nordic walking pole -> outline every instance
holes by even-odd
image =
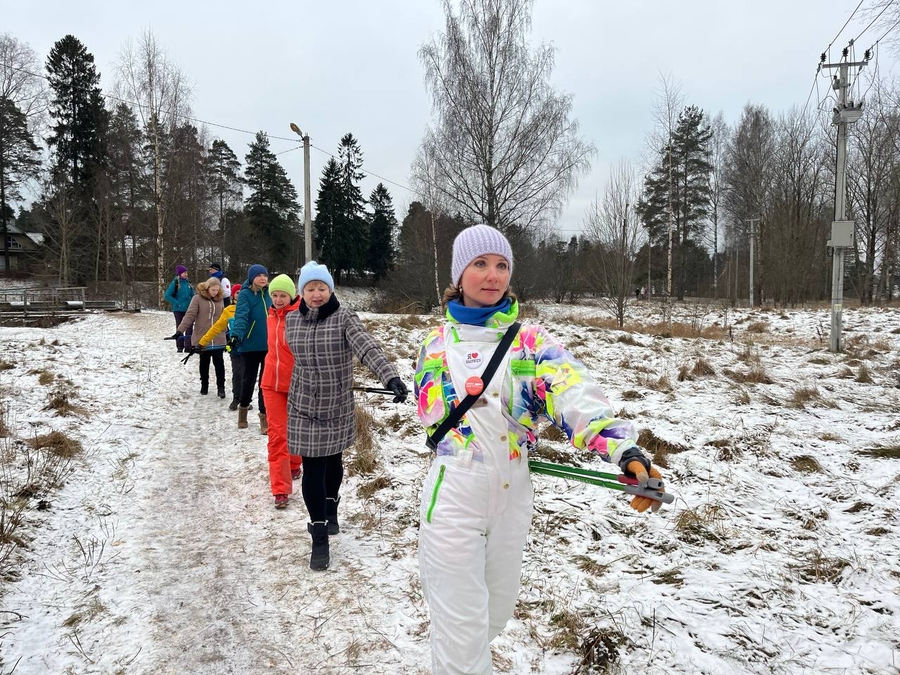
[[[529,467],[531,472],[573,480],[624,492],[636,496],[642,496],[665,503],[673,503],[675,499],[674,495],[663,491],[664,485],[661,480],[653,478],[649,479],[646,487],[642,487],[635,478],[621,474],[609,473],[529,459]]]
[[[361,387],[351,387],[355,391],[362,391],[368,393],[387,395],[395,396],[394,392],[388,389],[379,388]]]

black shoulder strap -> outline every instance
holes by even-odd
[[[463,416],[478,399],[487,387],[505,355],[519,331],[521,324],[515,321],[509,328],[504,335],[481,377],[483,384],[482,392],[477,395],[467,395],[450,413],[432,434],[427,438],[426,444],[430,449],[435,450],[438,444],[450,429],[455,427]]]

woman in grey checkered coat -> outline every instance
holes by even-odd
[[[328,536],[339,533],[337,514],[340,487],[343,476],[342,453],[355,439],[352,356],[356,356],[395,395],[394,402],[404,402],[408,390],[374,338],[369,334],[356,314],[340,305],[334,293],[334,282],[326,266],[311,261],[302,268],[298,285],[303,297],[298,311],[288,314],[285,325],[286,340],[294,355],[294,366],[288,399],[288,442],[290,453],[303,456],[302,494],[310,517],[308,529],[312,537],[311,569],[325,570],[330,562]]]

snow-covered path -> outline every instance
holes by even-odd
[[[393,561],[378,537],[357,538],[348,505],[343,534],[334,539],[332,570],[313,575],[308,568],[309,540],[300,493],[286,511],[274,511],[268,485],[265,439],[254,426],[239,432],[225,400],[197,394],[196,357],[183,367],[170,344],[159,340],[170,331],[170,315],[147,314],[93,317],[51,330],[2,329],[5,345],[18,343],[19,368],[48,367],[77,383],[77,402],[86,409],[78,434],[86,439],[86,457],[64,489],[50,497],[50,515],[40,521],[32,543],[30,572],[21,583],[10,585],[3,606],[27,615],[9,625],[3,648],[4,668],[18,663],[15,673],[98,672],[219,673],[412,672],[428,661],[422,604],[415,594],[417,572],[409,560]],[[31,390],[19,379],[16,394],[29,399],[36,425],[46,420],[40,387]],[[68,349],[72,333],[95,336],[77,349]],[[16,421],[19,428],[32,422],[32,412],[23,412]],[[36,346],[41,337],[60,340],[59,347]],[[54,418],[55,426],[66,428],[66,418]]]

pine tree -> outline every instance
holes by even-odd
[[[683,300],[687,275],[687,243],[697,237],[708,214],[710,199],[708,176],[711,170],[708,152],[711,131],[703,112],[695,106],[689,106],[682,111],[667,145],[661,149],[659,162],[645,179],[643,196],[637,208],[653,245],[667,244],[669,221],[669,210],[671,206],[674,232],[673,247],[678,247],[678,257],[673,276],[678,279],[677,298]]]
[[[123,287],[123,293],[128,293],[138,268],[152,265],[152,257],[138,245],[151,239],[153,233],[150,229],[150,207],[152,200],[152,187],[143,150],[143,136],[134,112],[125,103],[119,103],[111,114],[108,138],[108,161],[106,171],[109,183],[110,217],[110,237],[116,253],[112,256],[118,266],[120,280],[127,282]],[[129,299],[127,295],[123,295],[123,301],[127,303]]]
[[[210,199],[209,185],[206,179],[206,156],[204,146],[200,140],[197,128],[192,125],[176,126],[172,131],[171,152],[167,155],[163,167],[162,181],[166,204],[168,225],[165,240],[167,249],[175,251],[176,259],[184,261],[193,269],[201,267],[198,252],[208,248],[210,224],[208,216]]]
[[[302,249],[300,237],[297,230],[299,206],[297,202],[297,192],[283,168],[269,148],[269,137],[263,132],[258,132],[245,158],[246,168],[245,172],[250,193],[245,206],[249,224],[251,241],[255,239],[264,253],[264,258],[272,271],[281,270],[293,271],[298,268]]]
[[[223,264],[227,264],[225,257],[225,239],[226,213],[242,201],[242,186],[245,181],[240,175],[241,165],[237,157],[224,140],[217,139],[212,142],[207,158],[207,172],[213,199],[215,203],[220,242],[220,255]]]
[[[40,166],[38,149],[29,130],[25,114],[9,98],[0,98],[0,219],[2,226],[4,270],[10,270],[10,260],[7,233],[8,223],[13,215],[12,209],[9,205],[11,201],[21,199],[20,186],[27,180],[36,176]]]
[[[394,265],[395,259],[395,249],[394,240],[398,225],[389,190],[380,182],[370,195],[369,201],[373,209],[369,222],[368,268],[372,275],[375,283],[382,279]]]

